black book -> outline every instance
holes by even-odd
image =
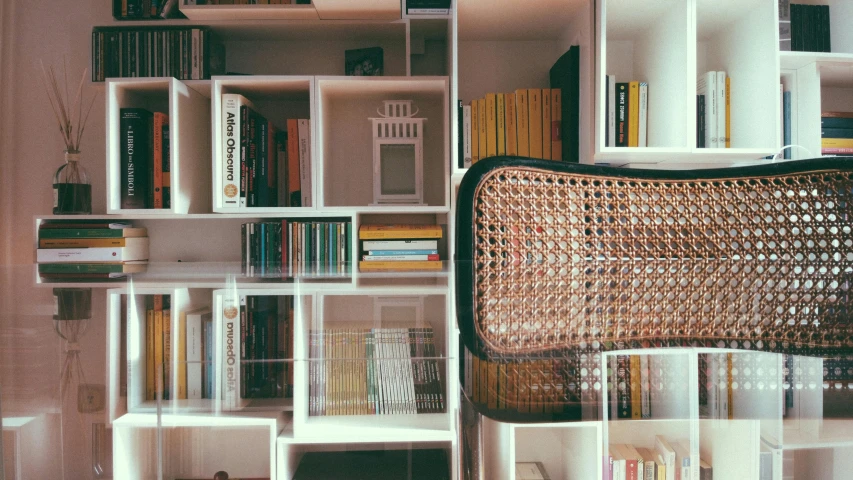
[[[802,21],[799,4],[790,4],[791,38],[791,51],[802,51]]]
[[[609,75],[606,75],[604,88],[605,92],[605,107],[604,112],[605,123],[605,146],[613,146],[609,144],[609,133],[610,129],[609,114],[610,94],[609,87],[610,89]]]
[[[822,52],[831,52],[830,22],[830,7],[827,5],[820,5],[819,9],[821,13]]]
[[[270,167],[268,158],[270,153],[268,148],[269,122],[261,116],[257,120],[257,139],[258,145],[257,149],[256,176],[255,183],[257,194],[257,206],[262,207],[272,206],[274,197],[269,184],[271,176]]]
[[[165,123],[162,127],[162,133],[161,137],[162,145],[162,161],[163,183],[162,190],[163,204],[163,208],[171,208],[171,196],[170,153],[170,131],[169,124]]]
[[[822,128],[821,133],[821,138],[853,138],[853,128]]]
[[[153,147],[153,113],[141,108],[121,108],[120,113],[120,139],[121,209],[137,209],[150,208],[149,200],[153,173],[152,163]]]
[[[616,84],[616,147],[628,147],[629,118],[628,111],[628,93],[629,83],[620,82]]]
[[[304,454],[293,477],[293,480],[337,480],[345,478],[349,480],[383,480],[387,479],[428,480],[445,480],[450,478],[449,474],[450,468],[445,450],[439,449],[412,449],[405,450],[342,451],[338,452],[308,452]]]
[[[697,95],[697,113],[696,122],[697,148],[705,148],[705,95]]]
[[[580,104],[580,69],[579,46],[573,45],[554,63],[549,72],[551,88],[559,88],[561,92],[561,118],[562,160],[568,162],[579,162],[579,134],[580,124],[579,120]]]
[[[463,107],[462,100],[458,100],[457,111],[457,130],[458,134],[457,136],[458,168],[464,168],[464,145],[465,141],[464,136]]]

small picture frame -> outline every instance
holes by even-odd
[[[384,71],[384,55],[382,47],[370,47],[366,48],[349,50],[345,50],[345,75],[350,76],[382,76]]]

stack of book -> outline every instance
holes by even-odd
[[[138,20],[151,19],[170,18],[177,15],[178,0],[113,0],[113,18],[120,20]]]
[[[283,219],[275,221],[245,223],[241,225],[241,254],[243,273],[248,276],[276,276],[293,277],[299,275],[349,275],[351,228],[351,222],[342,220],[320,221]]]
[[[186,358],[179,359],[178,363],[183,367],[180,373],[173,370],[172,353],[172,335],[171,320],[172,316],[170,295],[154,294],[145,296],[146,315],[145,320],[145,342],[146,350],[145,377],[146,381],[145,400],[151,401],[159,399],[166,400],[187,398]],[[178,391],[172,392],[173,379]],[[183,355],[186,356],[186,350],[182,349]]]
[[[379,415],[440,413],[445,411],[444,391],[432,328],[352,328],[348,324],[310,331],[309,338],[309,416],[351,415]]]
[[[224,199],[222,207],[311,207],[311,191],[310,124],[308,119],[286,119],[286,126],[280,128],[259,113],[251,101],[244,96],[236,93],[224,93],[222,97],[222,136],[221,191]]]
[[[724,71],[710,71],[697,77],[697,102],[696,125],[697,148],[731,148],[731,81]]]
[[[604,476],[616,480],[642,479],[647,480],[663,480],[677,478],[684,480],[711,480],[713,476],[712,466],[702,459],[693,457],[690,450],[690,443],[686,440],[672,441],[661,435],[656,435],[653,447],[639,447],[629,444],[610,444],[605,458],[606,462]]]
[[[848,156],[853,155],[853,112],[831,111],[826,111],[821,113],[821,151],[822,155],[837,155]]]
[[[121,208],[128,209],[171,208],[170,179],[170,134],[168,114],[161,112],[152,112],[143,108],[120,108],[120,172],[121,176],[120,199]]]
[[[361,271],[389,270],[437,270],[442,268],[442,261],[438,252],[438,242],[443,237],[442,227],[438,225],[422,225],[402,224],[380,225],[360,225],[359,230],[359,238],[361,242],[362,255],[359,265]]]
[[[606,113],[605,132],[606,146],[625,147],[648,147],[648,83],[639,81],[617,82],[615,76],[607,74],[605,84]]]
[[[39,274],[42,278],[57,279],[104,279],[122,277],[128,274],[145,271],[149,254],[149,241],[146,228],[133,227],[129,222],[116,222],[104,220],[50,220],[41,222],[38,232],[38,246],[36,258]]]

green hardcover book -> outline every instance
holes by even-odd
[[[147,229],[144,227],[135,227],[131,228],[114,229],[106,228],[69,228],[39,229],[38,239],[49,238],[55,239],[58,238],[111,238],[134,237],[143,237],[147,236]]]
[[[64,273],[79,274],[97,273],[98,274],[121,273],[133,273],[146,271],[147,262],[127,262],[125,263],[44,263],[38,264],[38,270],[40,274]]]

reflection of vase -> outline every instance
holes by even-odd
[[[54,214],[91,214],[91,186],[87,171],[79,162],[79,151],[65,151],[65,163],[55,173],[53,178]]]

